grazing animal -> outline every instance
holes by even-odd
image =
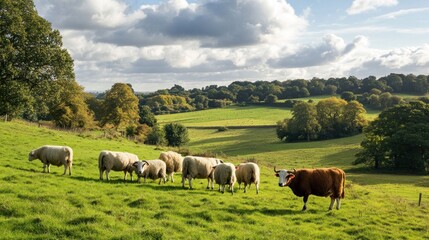
[[[213,166],[224,162],[222,160],[214,158],[199,157],[193,156],[188,156],[183,159],[182,176],[182,187],[184,187],[185,179],[189,179],[189,185],[190,189],[193,189],[192,184],[192,180],[195,178],[204,179],[205,177],[208,181],[207,189],[210,189],[210,183],[211,181],[211,189],[215,188],[214,187],[214,181]]]
[[[346,177],[344,171],[338,168],[301,169],[290,171],[282,169],[277,171],[274,166],[275,175],[279,178],[279,186],[282,187],[289,186],[295,195],[303,198],[304,205],[302,211],[306,210],[306,206],[309,195],[313,195],[325,197],[330,196],[331,198],[331,203],[329,207],[331,211],[335,201],[337,202],[336,209],[340,210],[340,198],[344,198],[345,194],[344,190]]]
[[[167,181],[168,181],[169,177],[173,183],[174,181],[174,177],[173,177],[175,172],[180,172],[182,171],[182,167],[183,159],[182,155],[173,151],[170,151],[166,152],[162,152],[158,158],[166,163],[166,167]]]
[[[242,163],[237,166],[236,167],[236,175],[237,181],[239,185],[239,190],[241,187],[241,183],[244,182],[244,193],[246,193],[247,184],[248,186],[249,184],[249,189],[252,183],[254,183],[256,187],[256,191],[257,195],[259,193],[260,175],[260,170],[258,165],[252,162],[247,162],[249,163]]]
[[[137,182],[141,183],[140,182],[141,177],[145,178],[144,179],[144,183],[146,183],[146,179],[149,178],[153,180],[160,179],[158,184],[160,184],[163,179],[165,184],[166,180],[166,165],[164,161],[157,159],[156,160],[138,161],[133,164],[138,178]]]
[[[229,185],[232,194],[234,194],[234,185],[236,181],[235,168],[235,166],[231,163],[222,163],[213,167],[214,169],[214,178],[216,183],[219,184],[219,192],[220,190],[223,194],[225,190],[225,185]]]
[[[124,182],[126,179],[127,171],[130,175],[132,182],[133,178],[132,174],[134,170],[134,165],[133,167],[134,162],[139,161],[138,156],[134,154],[126,152],[121,152],[107,151],[105,150],[100,152],[98,161],[98,165],[100,176],[100,180],[103,180],[103,176],[104,170],[106,173],[106,179],[110,181],[109,174],[110,170],[117,171],[124,171]]]
[[[50,165],[60,166],[64,164],[64,171],[63,175],[65,175],[68,167],[70,176],[72,173],[73,151],[70,147],[66,146],[59,146],[45,145],[31,151],[28,157],[29,161],[32,161],[36,159],[40,159],[43,164],[43,172],[46,172],[46,167],[49,174],[50,172]]]

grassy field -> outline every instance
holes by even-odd
[[[220,133],[213,130],[191,130],[191,141],[189,148],[194,152],[202,151],[223,152],[225,160],[237,163],[247,159],[256,160],[261,167],[261,192],[256,196],[253,186],[247,194],[237,190],[234,196],[213,191],[205,190],[206,180],[195,181],[195,190],[182,189],[180,185],[180,175],[176,175],[175,182],[159,186],[155,181],[144,184],[122,180],[123,172],[112,172],[110,182],[98,181],[97,158],[99,151],[104,149],[126,151],[137,153],[142,160],[156,158],[160,152],[151,146],[138,145],[130,141],[97,139],[86,134],[64,133],[18,122],[0,122],[0,227],[2,231],[0,239],[194,239],[274,239],[287,238],[312,239],[429,239],[429,176],[381,174],[369,173],[350,164],[357,149],[361,136],[319,142],[286,144],[277,142],[273,133],[265,129],[237,129]],[[290,168],[294,167],[339,166],[344,168],[348,175],[346,194],[341,210],[327,211],[330,199],[310,196],[307,212],[301,212],[302,200],[293,195],[289,188],[279,188],[272,171],[272,165]],[[38,160],[31,162],[27,161],[28,151],[44,144],[70,145],[75,151],[74,176],[61,176],[63,168],[52,166],[50,174],[42,173],[42,163]],[[419,208],[417,201],[419,192],[423,193],[423,204]]]
[[[179,122],[189,127],[230,126],[271,126],[275,125],[277,121],[292,117],[290,109],[278,107],[256,106],[252,105],[246,106],[231,105],[224,108],[212,109],[207,110],[190,112],[173,114],[161,115],[156,116],[160,124],[163,124],[173,122]],[[378,115],[380,111],[376,111],[370,110],[366,115],[368,119],[373,119]]]

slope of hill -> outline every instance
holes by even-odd
[[[159,153],[151,146],[140,145],[124,140],[120,141],[89,138],[82,134],[60,132],[18,122],[0,122],[0,226],[3,239],[154,239],[205,239],[209,238],[232,239],[277,239],[292,236],[302,239],[387,239],[420,239],[429,237],[429,178],[425,176],[405,176],[374,174],[349,173],[346,189],[346,195],[341,210],[327,211],[329,199],[310,196],[307,212],[301,212],[302,200],[293,195],[289,188],[279,188],[272,171],[272,164],[289,167],[296,165],[329,166],[338,164],[350,170],[350,150],[354,149],[359,141],[359,136],[337,141],[330,141],[301,144],[273,144],[254,152],[259,139],[246,139],[246,134],[238,130],[228,131],[221,134],[232,134],[232,142],[216,138],[216,133],[206,139],[209,145],[204,145],[203,135],[199,135],[191,144],[190,149],[209,149],[215,147],[235,157],[224,159],[236,163],[250,157],[257,159],[262,171],[260,195],[256,195],[253,187],[245,194],[240,190],[233,196],[228,193],[222,194],[216,191],[205,190],[206,180],[195,180],[195,190],[182,189],[180,185],[180,174],[176,176],[176,182],[162,185],[149,181],[146,185],[122,180],[123,172],[113,172],[111,182],[98,181],[97,157],[100,150],[105,149],[134,152],[142,159],[156,158]],[[75,152],[74,172],[72,176],[61,176],[62,168],[52,166],[50,174],[41,173],[42,165],[38,160],[31,162],[27,161],[28,151],[44,144],[62,144],[72,146]],[[417,206],[418,192],[423,192],[423,206]],[[261,135],[262,146],[268,136]],[[210,131],[199,134],[211,135]]]

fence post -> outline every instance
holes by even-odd
[[[421,205],[422,193],[419,194],[419,199],[418,206],[420,206]]]

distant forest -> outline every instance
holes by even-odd
[[[224,107],[232,103],[243,104],[259,104],[272,105],[291,108],[295,103],[299,102],[298,98],[326,95],[340,95],[345,101],[357,100],[365,106],[370,108],[382,110],[401,103],[404,101],[401,97],[391,94],[401,93],[421,95],[427,94],[429,90],[429,79],[427,75],[408,75],[391,73],[387,76],[378,78],[371,76],[363,79],[359,79],[353,76],[340,78],[331,78],[327,79],[319,78],[314,78],[310,80],[301,79],[281,81],[258,81],[254,82],[244,81],[236,81],[227,86],[210,85],[202,88],[197,88],[186,90],[181,86],[175,85],[169,89],[164,89],[148,94],[136,94],[139,99],[139,106],[147,105],[154,114],[165,114]],[[106,93],[101,93],[96,96],[96,100],[91,101],[103,101]],[[421,97],[420,101],[429,102],[428,97]],[[97,104],[92,104],[93,111],[97,112],[96,108]],[[277,100],[286,100],[281,102]]]

